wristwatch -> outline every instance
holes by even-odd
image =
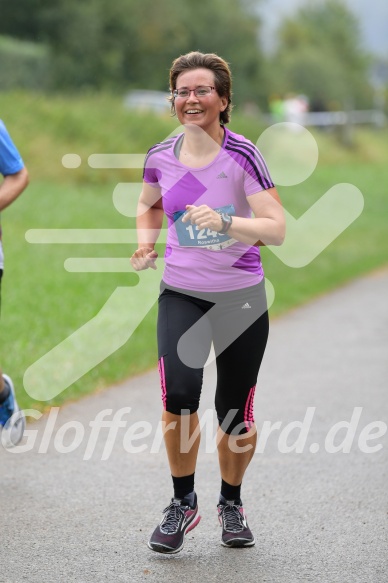
[[[219,232],[219,234],[226,234],[232,224],[232,216],[226,213],[220,213],[220,215],[222,222],[222,228]]]

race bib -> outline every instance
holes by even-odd
[[[205,248],[214,251],[219,251],[236,243],[236,240],[229,236],[228,233],[224,234],[219,233],[210,229],[201,229],[197,226],[189,223],[183,223],[182,218],[186,213],[185,209],[184,211],[176,211],[174,214],[174,223],[178,237],[179,245],[185,247]],[[214,209],[218,212],[222,212],[231,215],[235,215],[235,209],[233,205],[229,205]]]

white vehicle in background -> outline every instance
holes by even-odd
[[[170,113],[170,103],[168,100],[169,94],[165,92],[153,90],[132,90],[124,96],[124,106],[129,109],[144,111],[149,111],[160,114],[166,114]]]

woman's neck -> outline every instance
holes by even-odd
[[[185,156],[193,156],[201,158],[217,154],[219,151],[224,139],[224,129],[222,126],[218,126],[211,134],[194,124],[185,126],[184,136],[181,151]]]

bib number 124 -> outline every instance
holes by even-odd
[[[189,225],[186,227],[186,231],[188,231],[191,240],[204,240],[204,239],[217,237],[218,233],[208,228],[206,229],[199,229],[199,227],[197,226]]]

